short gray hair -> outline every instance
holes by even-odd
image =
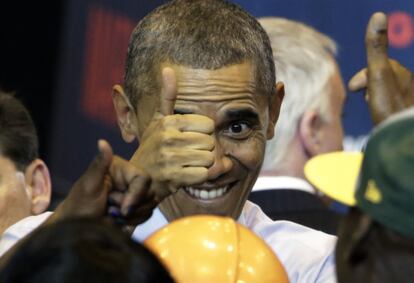
[[[289,145],[296,133],[300,119],[307,110],[314,110],[321,114],[324,119],[329,119],[330,87],[329,81],[337,68],[334,58],[337,52],[336,43],[329,37],[302,23],[282,18],[269,17],[258,19],[270,37],[277,74],[277,80],[285,83],[285,96],[281,106],[280,115],[275,128],[275,135],[273,139],[267,142],[265,158],[262,170],[271,170],[280,164],[288,153]]]
[[[236,5],[222,0],[173,0],[156,9],[141,20],[137,25],[132,33],[128,49],[125,68],[125,78],[124,82],[126,93],[134,108],[142,95],[151,95],[160,88],[159,66],[165,62],[182,65],[189,67],[214,70],[230,65],[250,61],[255,69],[257,88],[270,97],[275,91],[275,75],[273,58],[269,38],[264,30],[255,18]]]

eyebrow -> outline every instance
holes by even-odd
[[[253,121],[259,121],[259,117],[258,113],[250,109],[230,109],[232,110],[227,110],[225,113],[226,118],[230,120],[236,120],[245,119]],[[179,114],[183,115],[188,114],[194,114],[194,112],[190,110],[186,109],[175,109],[173,114]]]
[[[259,121],[259,117],[258,113],[250,109],[234,109],[230,110],[227,110],[225,114],[228,119],[232,120],[236,120],[245,119],[255,121]]]

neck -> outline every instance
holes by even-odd
[[[307,154],[305,150],[297,139],[294,139],[291,144],[291,146],[286,150],[287,154],[281,160],[278,164],[269,170],[263,170],[260,175],[263,176],[287,176],[300,178],[305,179],[304,171],[304,167],[306,163],[309,159],[309,155]]]
[[[303,170],[299,170],[298,168],[293,168],[285,166],[281,167],[278,167],[272,170],[268,171],[262,171],[260,174],[260,176],[286,176],[299,178],[303,179],[305,178],[303,172]]]

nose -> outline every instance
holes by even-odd
[[[213,152],[215,155],[215,160],[213,164],[209,169],[208,172],[208,181],[212,181],[217,179],[221,176],[227,173],[231,170],[233,166],[233,162],[231,158],[226,154],[221,146],[217,141]]]

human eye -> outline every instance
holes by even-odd
[[[252,127],[250,123],[246,121],[238,121],[234,122],[231,122],[228,126],[224,131],[224,133],[228,136],[232,138],[239,139],[244,139],[248,137],[252,131]]]

